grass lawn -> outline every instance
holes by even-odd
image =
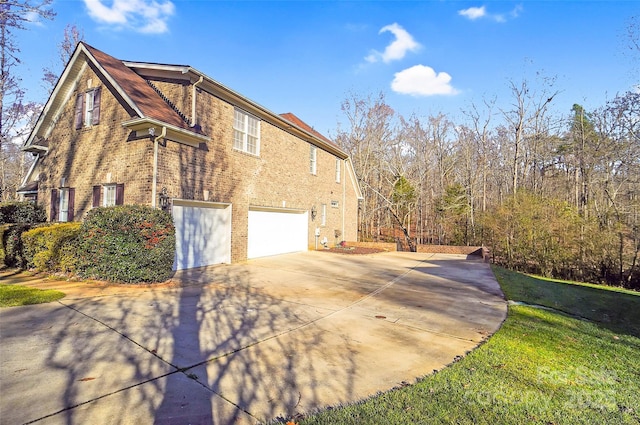
[[[411,385],[382,394],[358,404],[326,410],[300,420],[298,424],[510,424],[640,424],[640,295],[592,285],[587,286],[543,280],[495,267],[494,272],[507,298],[514,301],[551,307],[569,314],[523,305],[510,305],[508,316],[501,329],[484,344],[456,363]]]
[[[7,307],[27,305],[45,303],[55,301],[62,298],[66,295],[62,292],[54,290],[44,290],[17,285],[0,284],[0,307]]]

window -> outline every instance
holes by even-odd
[[[334,208],[338,208],[339,206],[339,201],[333,200],[331,202],[331,207]]]
[[[336,159],[336,160],[335,179],[336,183],[340,183],[341,175],[341,160],[337,158]]]
[[[79,129],[99,124],[100,116],[100,109],[101,89],[97,88],[84,93],[78,93],[76,98],[75,113],[75,128]]]
[[[327,205],[326,204],[322,204],[321,217],[321,225],[324,226],[326,225],[327,207],[326,209]]]
[[[318,174],[317,173],[317,149],[314,145],[310,145],[310,173],[314,175]]]
[[[60,198],[59,217],[59,221],[64,222],[68,221],[69,205],[69,191],[66,187],[60,190]]]
[[[93,201],[92,206],[95,207],[105,206],[105,207],[117,205],[123,205],[124,195],[124,184],[106,184],[102,185],[93,186]]]
[[[233,126],[234,130],[233,141],[233,148],[241,151],[255,155],[259,155],[260,131],[260,121],[256,118],[240,110],[236,109],[234,111],[234,122]]]
[[[116,205],[116,186],[113,184],[108,184],[110,185],[106,185],[102,188],[104,189],[103,206],[112,206]]]
[[[73,188],[64,187],[59,189],[53,189],[51,193],[50,216],[50,221],[58,221],[62,222],[73,221],[74,215],[74,201],[75,189]]]

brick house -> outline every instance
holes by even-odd
[[[84,43],[79,43],[23,148],[37,158],[18,192],[24,197],[44,206],[51,222],[80,220],[93,207],[123,204],[142,204],[171,210],[176,228],[176,258],[174,268],[181,269],[219,263],[237,262],[252,258],[313,248],[325,241],[330,245],[342,240],[357,240],[357,202],[362,196],[348,155],[336,145],[292,114],[275,114],[189,66],[133,62],[118,60]]]

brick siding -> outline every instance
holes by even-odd
[[[313,247],[315,227],[320,227],[320,240],[326,236],[331,246],[335,241],[335,229],[343,233],[337,240],[355,240],[357,236],[357,199],[353,186],[342,160],[340,184],[335,181],[335,155],[317,148],[317,176],[309,173],[309,143],[266,121],[261,121],[260,156],[256,157],[233,149],[233,126],[234,106],[207,92],[197,90],[197,120],[203,133],[211,137],[211,141],[197,148],[169,141],[159,145],[157,191],[166,186],[170,198],[203,201],[205,190],[209,192],[208,201],[232,203],[232,262],[245,260],[247,256],[248,211],[250,206],[283,207],[309,211],[314,205],[319,213],[313,222],[309,216],[309,246]],[[66,186],[75,188],[75,219],[79,221],[92,206],[92,187],[105,183],[124,183],[124,204],[152,205],[153,143],[150,138],[128,141],[130,133],[121,123],[132,118],[107,86],[89,66],[79,78],[76,90],[64,107],[49,138],[49,151],[34,174],[40,177],[38,201],[50,212],[50,191],[59,187],[61,178],[66,177]],[[89,90],[89,79],[93,87],[102,86],[100,123],[95,126],[74,130],[75,93]],[[191,117],[191,86],[181,82],[153,81],[154,85],[186,116]],[[320,226],[322,204],[326,204],[326,226]],[[338,208],[331,208],[331,201],[338,201]]]

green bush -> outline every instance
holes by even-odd
[[[170,277],[175,253],[175,231],[170,214],[160,210],[145,206],[128,205],[93,209],[88,213],[78,235],[76,270],[81,277],[128,283],[157,282],[164,281]]]
[[[25,256],[29,267],[35,267],[37,271],[64,272],[71,272],[75,269],[74,265],[76,256],[76,252],[77,238],[80,231],[81,223],[73,222],[69,223],[55,224],[32,229],[22,234],[22,240],[24,247]]]
[[[46,215],[45,210],[41,206],[28,202],[17,202],[14,201],[10,202],[5,202],[0,204],[0,224],[11,223],[40,223],[46,221]]]
[[[2,249],[0,255],[4,264],[8,267],[26,268],[28,263],[21,236],[24,232],[32,228],[35,225],[31,224],[20,223],[18,224],[5,224],[0,227],[0,235],[2,243]]]

